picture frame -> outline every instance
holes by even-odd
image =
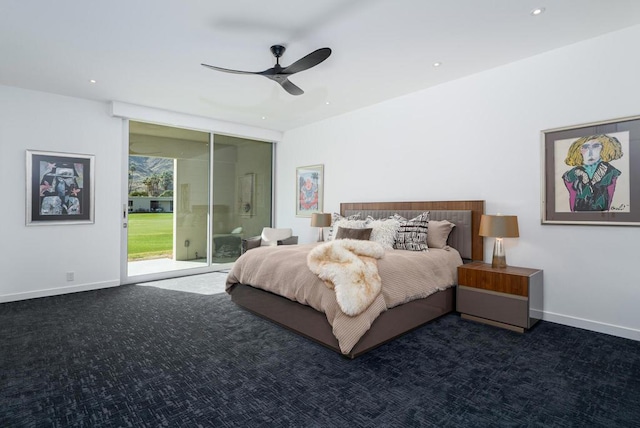
[[[238,178],[239,196],[239,212],[241,217],[250,217],[255,215],[254,186],[255,188],[255,173],[248,173]]]
[[[91,155],[30,150],[26,150],[26,226],[46,225],[94,224],[94,216],[95,198],[94,191],[94,172],[95,156]]]
[[[588,225],[640,226],[640,116],[635,116],[541,131],[542,151],[541,219],[543,224]]]
[[[296,168],[296,217],[311,217],[313,213],[320,213],[323,209],[323,190],[324,168],[322,164],[317,165],[304,166]]]

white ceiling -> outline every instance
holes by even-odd
[[[273,0],[269,1],[247,0],[221,1],[211,0],[0,0],[0,84],[102,101],[114,100],[284,131],[459,78],[640,23],[640,0]],[[222,67],[251,71],[264,71],[275,63],[268,47],[278,43],[288,47],[280,63],[286,66],[319,47],[332,47],[333,54],[318,66],[290,77],[306,94],[294,97],[265,77],[216,72],[200,66],[202,62]],[[533,17],[529,11],[544,6],[544,13]],[[594,52],[594,59],[606,60],[606,52]]]

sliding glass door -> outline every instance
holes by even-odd
[[[123,226],[126,243],[126,271],[123,275],[123,283],[137,282],[229,268],[241,253],[241,242],[243,237],[259,235],[262,227],[271,225],[272,202],[272,161],[273,147],[271,143],[147,123],[129,121],[128,144],[127,193],[128,203],[123,214]]]

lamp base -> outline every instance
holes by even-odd
[[[492,261],[492,268],[507,268],[506,259],[504,256],[497,256],[494,254]]]
[[[503,244],[502,238],[496,238],[494,246],[492,262],[492,268],[507,268],[506,260],[506,256]]]
[[[316,242],[324,242],[323,229],[323,227],[320,227],[319,230],[318,241]]]

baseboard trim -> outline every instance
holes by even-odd
[[[19,293],[0,295],[0,303],[10,302],[58,295],[79,292],[88,291],[119,286],[120,282],[116,279],[111,281],[107,281],[87,284],[55,288]]]
[[[600,322],[549,312],[532,311],[532,317],[534,312],[543,316],[540,319],[547,321],[569,326],[606,334],[638,341],[640,341],[640,330]]]

